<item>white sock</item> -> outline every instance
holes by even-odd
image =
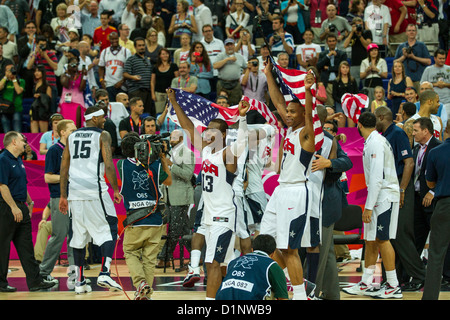
[[[367,285],[371,285],[373,281],[374,275],[373,277],[375,270],[375,266],[370,266],[366,268],[364,268],[364,269],[361,281]]]
[[[393,287],[395,287],[399,285],[399,283],[397,277],[396,271],[395,269],[391,271],[386,271],[387,282]]]
[[[304,283],[300,285],[293,285],[293,300],[307,300],[307,298]]]
[[[199,266],[200,259],[201,253],[201,251],[199,250],[192,250],[191,252],[190,263],[191,267],[195,268]]]
[[[215,298],[206,297],[206,300],[215,300]]]

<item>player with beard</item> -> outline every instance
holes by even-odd
[[[63,151],[60,174],[60,197],[59,208],[62,214],[70,214],[72,221],[72,236],[69,244],[73,249],[74,259],[77,275],[75,290],[77,294],[90,292],[91,288],[87,285],[83,272],[85,257],[85,247],[91,240],[101,248],[102,258],[102,265],[97,281],[97,285],[115,291],[123,290],[110,276],[110,266],[114,252],[118,230],[117,225],[118,221],[114,205],[108,193],[108,187],[105,181],[105,173],[114,191],[114,202],[120,203],[121,199],[115,168],[112,160],[111,143],[111,137],[108,132],[103,130],[105,119],[104,111],[97,107],[89,107],[85,113],[86,127],[81,128],[71,134],[67,141],[67,146]]]

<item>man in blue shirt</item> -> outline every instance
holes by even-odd
[[[34,204],[27,190],[27,182],[26,171],[20,156],[24,152],[24,148],[27,142],[23,135],[14,131],[6,132],[3,142],[5,148],[0,155],[0,191],[1,195],[0,200],[0,292],[13,292],[18,289],[8,285],[7,277],[11,242],[12,241],[16,249],[26,276],[26,282],[30,291],[35,291],[52,287],[53,283],[43,280],[39,273],[39,267],[38,263],[35,259],[32,238],[31,214]]]
[[[52,277],[51,273],[59,256],[63,243],[69,232],[70,220],[69,216],[63,214],[59,211],[60,189],[60,171],[62,154],[66,144],[68,136],[78,128],[72,120],[66,120],[58,121],[57,128],[57,132],[60,139],[58,142],[50,147],[47,153],[45,161],[45,169],[44,180],[48,185],[50,193],[50,206],[51,212],[52,234],[47,243],[42,263],[40,265],[40,273],[44,278],[57,284],[58,280]],[[70,265],[74,265],[72,249],[68,245],[68,259]]]
[[[415,247],[414,236],[414,192],[412,176],[414,168],[414,163],[412,151],[408,137],[404,130],[395,125],[392,112],[388,107],[382,106],[375,109],[376,123],[376,128],[389,142],[392,148],[394,156],[396,169],[400,187],[400,208],[396,238],[391,241],[398,257],[396,269],[400,283],[404,278],[404,286],[401,290],[408,291],[416,291],[423,287],[423,283],[425,278],[425,268]]]
[[[127,214],[124,224],[125,229],[123,246],[124,254],[133,284],[137,289],[134,296],[134,300],[149,300],[152,292],[152,286],[162,232],[162,215],[159,204],[162,196],[158,184],[171,185],[172,178],[165,153],[160,154],[160,158],[145,167],[135,159],[135,144],[141,141],[138,134],[134,132],[128,132],[122,140],[122,154],[128,158],[118,161],[117,166],[122,184],[121,193]]]
[[[446,140],[440,145],[431,150],[428,156],[426,175],[427,184],[430,188],[434,188],[435,196],[437,200],[435,208],[431,217],[431,225],[429,249],[429,253],[425,283],[422,300],[438,300],[440,291],[445,257],[449,257],[450,234],[448,231],[450,228],[450,137],[450,123],[448,122],[444,135]]]
[[[394,62],[398,61],[404,64],[405,68],[405,74],[410,77],[414,84],[416,91],[419,91],[419,87],[421,78],[424,71],[427,66],[431,65],[431,57],[427,48],[424,43],[416,40],[418,29],[417,31],[417,26],[413,24],[409,24],[407,27],[406,32],[408,40],[397,47],[396,53],[394,58]]]

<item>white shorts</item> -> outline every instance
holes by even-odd
[[[81,249],[85,247],[92,239],[94,244],[100,246],[105,242],[114,240],[117,236],[117,218],[114,205],[108,192],[107,192],[102,195],[102,199],[94,200],[69,200],[68,204],[72,222],[72,237],[70,243],[70,247]]]
[[[301,247],[310,247],[310,243],[309,200],[309,189],[306,183],[301,184],[283,185],[277,186],[269,200],[261,222],[261,226],[260,233],[272,235],[276,240],[278,249],[297,249]]]
[[[251,232],[259,231],[262,218],[267,206],[267,194],[263,191],[261,192],[257,192],[249,194],[245,196],[246,200],[244,204],[248,213],[248,222],[249,220],[248,227]]]
[[[204,234],[205,238],[206,250],[204,259],[205,263],[212,263],[214,260],[223,265],[227,265],[231,260],[235,258],[234,252],[235,238],[235,233],[229,228],[216,225],[205,226],[205,232]]]
[[[386,240],[395,239],[397,230],[398,219],[399,211],[399,202],[394,202],[384,201],[382,202],[377,202],[374,207],[370,223],[364,223],[364,239],[368,241],[382,240]]]

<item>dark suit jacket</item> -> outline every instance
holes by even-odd
[[[425,174],[428,154],[434,148],[443,143],[434,137],[432,137],[424,154],[418,179],[420,182],[419,197],[420,195],[420,202],[421,204],[424,197],[431,189],[427,186]],[[420,147],[418,143],[413,150],[413,155],[415,167],[416,169],[417,162],[417,158]],[[427,213],[428,211],[432,212],[433,210],[436,199],[433,199],[432,205],[424,209]],[[414,180],[415,168],[413,174],[413,178]]]
[[[324,227],[328,227],[339,220],[342,215],[342,209],[348,205],[345,193],[340,182],[340,178],[343,172],[350,170],[353,166],[352,162],[346,153],[341,147],[339,143],[337,143],[337,153],[335,159],[331,159],[332,164],[332,168],[326,170],[326,173],[324,181],[324,187],[322,205],[322,224]],[[324,132],[324,134],[333,138],[328,132]]]
[[[319,54],[318,62],[316,66],[320,73],[320,81],[326,86],[328,85],[330,72],[335,72],[336,76],[338,75],[339,64],[343,61],[347,61],[347,52],[337,49],[336,50],[337,54],[334,59],[334,66],[331,66],[330,62],[332,61],[327,56],[330,51],[327,49],[323,51]],[[327,70],[324,69],[325,66],[329,66]]]
[[[23,67],[23,64],[26,60],[31,51],[27,44],[28,40],[28,36],[25,35],[25,36],[20,37],[17,41],[18,54],[19,58],[19,62],[17,68],[19,72],[20,72]]]

